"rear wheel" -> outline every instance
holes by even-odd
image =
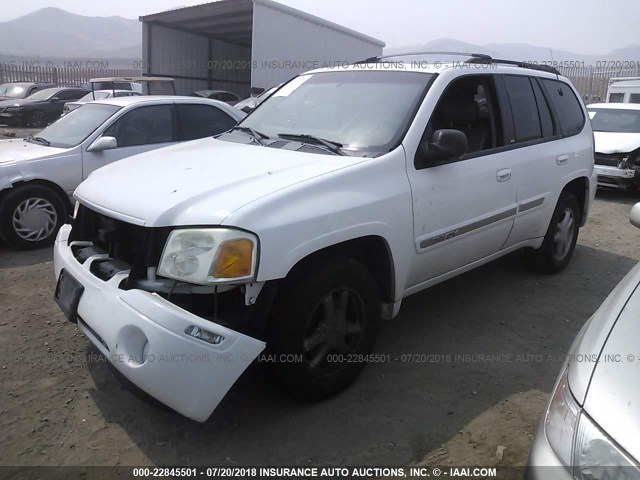
[[[578,237],[580,221],[580,210],[578,201],[572,193],[564,191],[559,199],[550,224],[547,231],[542,245],[539,249],[529,252],[528,259],[529,266],[533,269],[545,273],[556,273],[564,269],[568,264],[573,254]]]
[[[12,188],[4,197],[0,206],[0,230],[4,239],[13,247],[23,249],[33,249],[40,248],[49,244],[53,241],[60,227],[64,224],[67,212],[66,205],[57,193],[45,186],[39,185],[26,185]]]
[[[340,392],[352,383],[366,364],[366,356],[373,348],[380,324],[380,301],[375,280],[363,265],[351,258],[341,258],[326,262],[317,262],[295,272],[284,281],[271,316],[268,332],[268,347],[274,355],[275,362],[270,365],[275,379],[283,387],[296,395],[311,399],[325,398]]]

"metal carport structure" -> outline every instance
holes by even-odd
[[[178,94],[185,94],[204,89],[225,89],[247,97],[251,87],[267,88],[282,82],[303,71],[329,65],[337,65],[381,54],[385,45],[382,41],[320,18],[269,0],[220,0],[215,2],[172,10],[140,17],[143,27],[143,62],[145,75],[174,77]]]

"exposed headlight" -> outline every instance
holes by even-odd
[[[636,463],[623,452],[603,431],[599,429],[587,415],[583,412],[580,416],[575,442],[574,457],[574,477],[578,480],[635,480],[640,479],[640,470],[636,467]]]
[[[209,229],[186,229],[174,230],[170,235],[164,248],[158,270],[159,275],[190,283],[205,285],[220,283],[234,283],[253,279],[255,275],[257,260],[258,241],[256,236],[247,232],[237,230],[220,228]]]
[[[567,369],[561,376],[549,406],[545,419],[545,433],[550,446],[560,461],[571,475],[578,480],[640,480],[640,471],[632,460],[603,432],[592,421],[582,410],[570,391],[567,378]]]
[[[578,420],[580,408],[570,391],[567,378],[567,369],[565,369],[559,381],[547,411],[545,419],[545,434],[550,445],[562,464],[570,471],[572,463],[572,451],[574,435]]]

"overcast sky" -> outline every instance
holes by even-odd
[[[600,54],[632,44],[640,44],[640,0],[539,0],[524,2],[516,0],[293,0],[278,0],[282,3],[357,30],[385,41],[389,47],[410,46],[445,37],[482,45],[493,43],[525,43],[585,54]],[[55,6],[78,14],[96,16],[119,16],[132,18],[177,7],[205,3],[207,0],[111,0],[104,2],[81,0],[28,0],[19,2],[3,1],[0,20],[9,20],[48,6]],[[61,28],[73,28],[68,25]]]

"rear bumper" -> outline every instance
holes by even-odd
[[[188,417],[201,422],[205,421],[246,368],[265,347],[264,342],[208,321],[174,305],[158,295],[140,290],[121,290],[118,285],[127,277],[127,272],[119,273],[106,282],[90,273],[91,264],[101,257],[91,257],[81,264],[76,260],[67,241],[71,227],[65,224],[59,232],[54,248],[54,267],[56,280],[63,268],[85,287],[78,306],[78,326],[92,342],[109,360],[120,373],[138,387],[161,402]],[[185,331],[194,326],[222,337],[220,343],[212,344],[188,335]]]

